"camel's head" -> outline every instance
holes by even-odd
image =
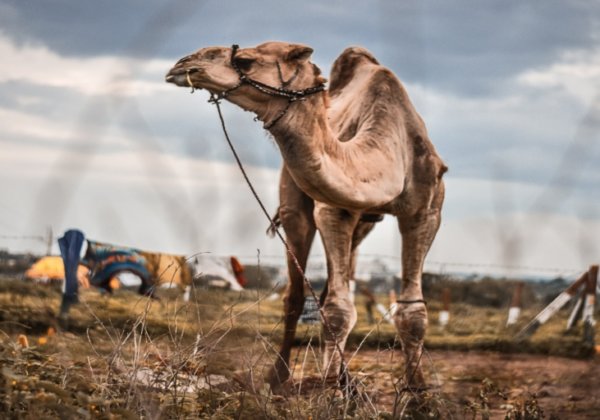
[[[309,59],[313,51],[309,46],[279,42],[267,42],[254,48],[220,47],[212,47],[204,48],[179,60],[166,76],[166,81],[184,87],[204,88],[214,94],[223,96],[245,109],[257,113],[260,119],[265,120],[289,100],[284,96],[275,94],[267,89],[261,89],[251,82],[256,82],[260,85],[286,91],[297,91],[322,85],[325,81],[319,70]]]

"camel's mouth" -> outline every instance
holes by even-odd
[[[200,69],[193,67],[188,69],[175,65],[166,75],[164,80],[168,83],[172,83],[178,86],[183,87],[192,87],[191,75],[200,71]]]
[[[169,83],[176,83],[176,76],[171,74],[167,74],[165,77],[165,81]]]

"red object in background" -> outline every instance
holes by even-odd
[[[231,256],[230,260],[233,272],[235,277],[237,281],[242,287],[246,286],[248,282],[245,276],[244,275],[244,268],[243,266],[236,257],[232,256]]]

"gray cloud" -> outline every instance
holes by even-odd
[[[28,115],[37,115],[60,127],[61,134],[48,133],[48,138],[41,139],[24,132],[6,134],[0,137],[0,142],[26,144],[86,154],[120,153],[124,150],[151,150],[166,154],[182,155],[203,159],[233,162],[232,155],[224,139],[217,117],[216,110],[206,104],[207,93],[200,91],[190,96],[185,89],[173,89],[167,93],[163,92],[141,98],[135,97],[87,96],[68,88],[59,88],[18,81],[0,84],[0,108]],[[278,168],[281,164],[280,155],[274,142],[268,138],[260,123],[254,121],[250,115],[229,104],[222,104],[228,120],[229,129],[241,157],[250,165]],[[0,133],[6,130],[0,127]]]
[[[429,85],[464,95],[501,94],[504,87],[503,79],[531,67],[544,66],[554,61],[560,53],[572,48],[588,48],[597,44],[599,9],[593,5],[582,2],[566,2],[556,1],[539,3],[527,2],[491,2],[481,3],[466,0],[459,2],[427,2],[411,3],[409,7],[403,2],[381,2],[382,24],[384,28],[385,50],[379,53],[391,55],[392,64],[403,78],[410,81],[425,81]]]
[[[449,2],[334,2],[324,5],[317,1],[304,2],[301,7],[294,3],[271,0],[258,2],[172,1],[167,4],[154,0],[83,2],[63,1],[59,2],[7,0],[3,6],[0,23],[5,33],[20,43],[38,43],[69,56],[119,55],[150,57],[178,57],[205,45],[237,43],[251,45],[270,39],[280,39],[307,43],[316,48],[316,59],[326,70],[337,55],[348,45],[361,44],[373,50],[382,62],[393,68],[403,79],[466,95],[482,95],[502,91],[504,78],[528,68],[545,65],[555,60],[560,53],[572,48],[587,48],[597,43],[599,11],[593,3],[556,1],[540,3],[513,1],[496,1],[483,4],[467,0]]]
[[[527,99],[507,111],[500,108],[447,108],[445,115],[425,117],[436,145],[450,166],[450,176],[499,179],[544,184],[553,178],[569,143],[582,136],[593,139],[598,137],[597,114],[589,116],[584,135],[576,133],[577,118],[560,114],[560,107],[574,109],[571,103],[559,102],[554,106],[546,106],[544,98],[535,99],[536,91],[515,85],[514,77],[529,69],[541,69],[553,63],[567,51],[592,49],[597,44],[599,7],[583,2],[546,2],[539,4],[516,2],[491,2],[484,6],[467,0],[449,3],[395,2],[306,2],[301,5],[272,0],[257,3],[204,1],[200,2],[176,1],[165,4],[156,0],[84,3],[6,0],[0,7],[0,26],[5,35],[21,45],[42,44],[63,56],[86,57],[109,55],[175,59],[204,45],[238,43],[249,46],[268,39],[280,39],[307,43],[315,47],[314,59],[325,71],[343,48],[356,43],[370,48],[382,63],[392,68],[405,82],[455,97],[457,101],[501,98],[515,94]],[[87,97],[76,91],[14,81],[0,85],[0,107],[44,116],[72,129],[73,137],[54,139],[54,146],[96,153],[117,153],[125,148],[144,149],[211,160],[232,161],[214,111],[207,106],[202,93],[190,96],[181,89],[142,97],[114,98],[109,96]],[[245,163],[278,168],[281,160],[276,147],[247,113],[225,105],[229,128]],[[579,153],[566,155],[579,188],[592,189],[596,186],[590,161],[599,153],[592,142],[589,147],[576,149]],[[103,141],[106,128],[115,129],[125,142],[99,148],[86,142]],[[143,63],[124,70],[132,79],[154,77],[162,82],[162,74],[137,74]],[[40,142],[24,134],[11,137],[12,142]],[[35,97],[35,102],[22,101],[22,97]],[[563,101],[564,97],[557,95],[548,99]]]
[[[446,215],[455,220],[491,212],[542,211],[597,218],[599,176],[593,162],[599,162],[599,110],[553,85],[520,85],[514,78],[527,70],[548,68],[570,50],[592,52],[598,41],[599,8],[591,2],[486,2],[485,6],[473,1],[441,2],[305,2],[301,4],[273,0],[258,2],[174,1],[167,4],[154,0],[119,2],[26,1],[6,0],[0,6],[0,31],[20,46],[43,45],[63,57],[94,58],[102,55],[143,58],[120,71],[131,85],[140,80],[162,83],[164,71],[143,69],[147,59],[166,58],[167,63],[202,46],[235,43],[249,46],[272,38],[305,43],[315,47],[314,61],[326,72],[337,55],[348,45],[362,45],[372,50],[382,63],[393,69],[405,83],[429,127],[431,138],[450,167]],[[20,145],[64,150],[64,157],[54,164],[56,179],[37,180],[38,199],[30,199],[32,225],[73,220],[92,232],[102,226],[94,236],[101,238],[112,229],[116,241],[126,242],[102,215],[123,217],[123,224],[148,224],[138,214],[171,221],[163,235],[181,247],[181,236],[194,250],[199,248],[198,238],[208,238],[224,250],[232,247],[231,243],[205,223],[231,220],[242,233],[235,246],[263,234],[264,227],[248,204],[245,186],[216,192],[213,185],[201,187],[190,197],[178,178],[179,168],[166,164],[172,156],[231,162],[231,155],[224,141],[215,110],[205,103],[206,93],[189,94],[183,89],[148,92],[133,96],[94,95],[73,89],[47,86],[43,78],[33,81],[13,80],[0,84],[0,111],[8,110],[47,119],[62,129],[55,137],[40,139],[27,133],[8,133],[0,126],[0,141],[9,146]],[[276,147],[250,115],[228,104],[223,105],[230,133],[245,164],[275,168],[282,162]],[[132,160],[146,151],[158,152],[142,164],[141,175],[149,179],[143,187],[119,187],[118,201],[103,201],[110,195],[112,178],[98,191],[91,182],[86,161],[76,157],[88,154],[91,161],[133,151]],[[488,185],[510,184],[509,191],[468,191],[473,184],[456,182],[462,178]],[[131,236],[160,249],[162,245],[139,225]],[[99,203],[93,220],[81,210],[81,199]],[[81,178],[65,183],[58,173],[69,164]],[[208,170],[192,174],[195,180],[218,180],[223,174]],[[157,178],[162,176],[173,183],[167,191]],[[34,184],[20,179],[18,192]],[[498,194],[498,203],[490,203],[484,195]],[[234,205],[223,196],[235,194]],[[110,174],[125,179],[132,174]],[[268,181],[276,190],[276,178]],[[12,189],[2,186],[8,197]]]

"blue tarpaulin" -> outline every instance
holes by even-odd
[[[151,276],[147,268],[147,262],[140,250],[132,248],[117,246],[88,240],[88,247],[83,262],[92,268],[91,279],[91,283],[98,287],[106,287],[110,279],[116,274],[124,271],[131,272],[139,276],[142,280],[142,285],[148,285],[151,281]]]

